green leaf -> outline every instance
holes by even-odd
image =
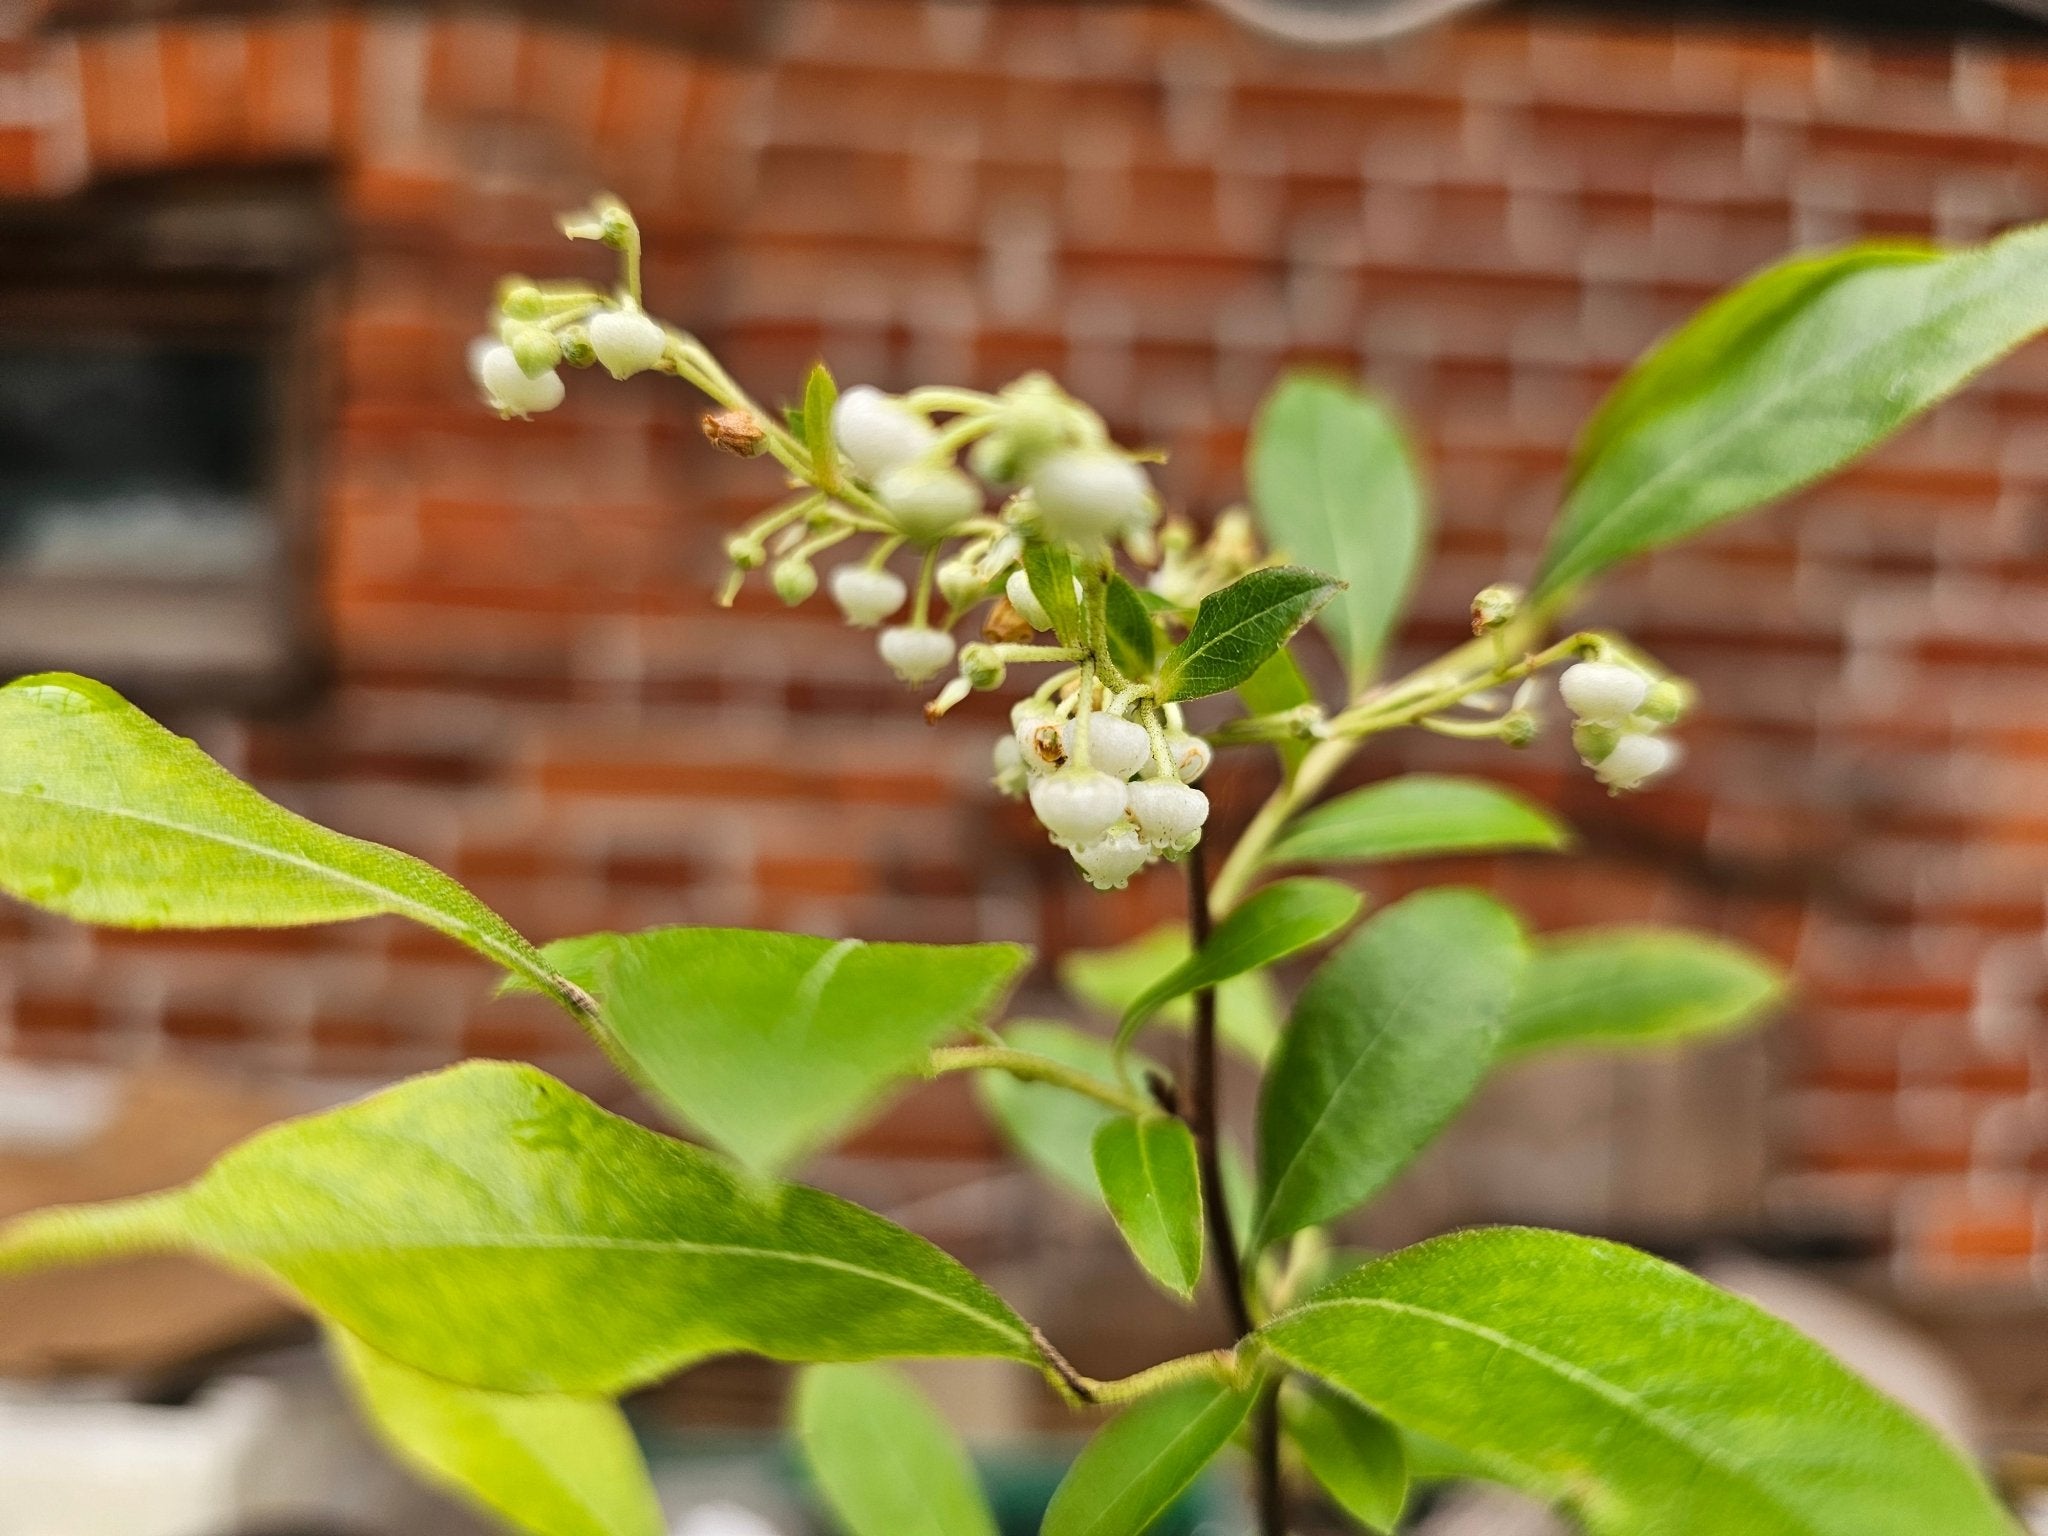
[[[1335,881],[1299,878],[1281,881],[1257,891],[1215,927],[1207,944],[1134,999],[1122,1015],[1116,1042],[1119,1049],[1125,1048],[1145,1022],[1166,1003],[1274,964],[1324,940],[1348,925],[1363,905],[1362,893]]]
[[[1929,1429],[1788,1325],[1670,1265],[1614,1244],[1541,1231],[1497,1229],[1442,1238],[1364,1266],[1268,1324],[1261,1335],[1270,1349],[1402,1426],[1471,1454],[1499,1480],[1574,1510],[1594,1536],[2010,1536],[2017,1530],[1977,1474]]]
[[[1539,938],[1509,1015],[1503,1049],[1512,1055],[1565,1046],[1620,1046],[1657,1043],[1725,1032],[1752,1022],[1784,993],[1783,975],[1750,951],[1718,939],[1681,930],[1614,926]]]
[[[1340,590],[1341,584],[1317,572],[1298,567],[1274,567],[1253,571],[1202,600],[1187,637],[1163,658],[1158,675],[1158,694],[1162,700],[1196,699],[1237,688],[1245,682]]]
[[[846,1536],[996,1536],[996,1524],[964,1446],[927,1399],[897,1372],[876,1364],[842,1364],[809,1367],[800,1376],[794,1399],[794,1429],[810,1471]]]
[[[1137,590],[1122,575],[1113,575],[1108,582],[1105,595],[1109,650],[1112,661],[1132,681],[1150,680],[1157,662],[1158,633],[1150,610]]]
[[[1524,964],[1525,946],[1514,916],[1492,899],[1471,890],[1434,889],[1409,897],[1373,917],[1318,970],[1303,990],[1264,1085],[1259,1116],[1262,1210],[1256,1246],[1262,1248],[1300,1229],[1326,1221],[1377,1193],[1436,1133],[1473,1092],[1490,1066]]]
[[[1409,1480],[1406,1456],[1399,1433],[1384,1418],[1335,1393],[1296,1377],[1281,1397],[1286,1432],[1314,1479],[1346,1513],[1373,1532],[1390,1533],[1397,1528],[1407,1500]]]
[[[1099,1127],[1093,1139],[1093,1163],[1107,1206],[1132,1251],[1148,1274],[1184,1300],[1192,1297],[1200,1275],[1203,1256],[1202,1202],[1196,1145],[1188,1126],[1179,1119],[1162,1114],[1143,1117],[1117,1116]]]
[[[667,1528],[637,1443],[623,1415],[612,1401],[596,1397],[488,1392],[423,1374],[375,1351],[342,1330],[330,1332],[334,1355],[359,1404],[392,1452],[429,1482],[457,1493],[532,1536],[664,1536]]]
[[[1293,654],[1286,646],[1276,651],[1236,690],[1249,716],[1254,717],[1286,713],[1315,702],[1315,695]],[[1312,743],[1304,739],[1288,739],[1274,743],[1286,778],[1291,781]]]
[[[1083,1450],[1056,1491],[1041,1526],[1041,1536],[1138,1536],[1172,1505],[1230,1440],[1249,1412],[1253,1394],[1218,1382],[1195,1381],[1162,1391],[1139,1401],[1105,1426]]]
[[[2034,226],[1977,248],[1946,254],[1896,243],[1804,258],[1768,271],[1716,305],[1646,357],[1595,421],[1546,556],[1536,596],[1554,599],[1623,558],[1660,547],[1785,496],[1831,473],[1891,435],[2048,325],[2048,226]]]
[[[1569,844],[1570,832],[1539,806],[1483,780],[1416,774],[1385,780],[1317,806],[1288,824],[1266,856],[1267,865],[1318,862],[1364,862],[1519,849],[1557,850]]]
[[[1264,406],[1254,427],[1247,471],[1253,503],[1272,546],[1294,560],[1332,573],[1346,584],[1345,592],[1320,615],[1356,688],[1370,679],[1388,635],[1404,606],[1421,558],[1428,522],[1420,476],[1402,431],[1388,412],[1366,393],[1329,376],[1298,372],[1284,379]]]
[[[410,918],[467,945],[580,1013],[588,1002],[553,973],[532,945],[455,881],[413,857],[325,829],[269,801],[105,686],[77,676],[54,673],[25,677],[0,688],[0,888],[34,905],[85,922],[128,928],[274,928],[333,922],[387,914]]]
[[[1060,982],[1081,1001],[1118,1018],[1146,991],[1189,960],[1189,938],[1184,924],[1166,924],[1135,940],[1110,949],[1072,953],[1059,963]],[[1279,996],[1270,979],[1256,970],[1224,982],[1218,989],[1218,1036],[1258,1064],[1266,1062],[1277,1042],[1283,1015]],[[1162,1021],[1183,1029],[1192,1022],[1191,1005],[1183,1000],[1169,1002],[1159,1011]]]
[[[742,1177],[719,1157],[617,1118],[531,1067],[476,1062],[408,1082],[344,1108],[277,1125],[240,1145],[191,1186],[142,1199],[44,1211],[0,1227],[0,1272],[135,1251],[190,1251],[284,1284],[316,1311],[398,1361],[452,1381],[502,1391],[609,1395],[656,1380],[709,1355],[743,1350],[783,1360],[828,1361],[908,1356],[989,1356],[1038,1363],[1029,1328],[974,1276],[929,1243],[857,1206],[803,1186],[764,1186]]]
[[[683,1122],[757,1172],[779,1172],[873,1112],[889,1087],[919,1073],[935,1043],[983,1024],[1029,959],[1029,951],[1011,945],[939,946],[867,943],[736,929],[669,928],[633,935],[593,934],[548,946],[548,960],[596,995],[611,1033],[649,1089]]]
[[[1090,1151],[1095,1133],[1117,1113],[1100,1102],[1052,1085],[1021,1081],[1002,1072],[976,1073],[976,1089],[984,1107],[1010,1146],[1023,1158],[1055,1182],[1094,1204],[1103,1199]],[[1005,1044],[1050,1058],[1113,1087],[1119,1083],[1118,1065],[1109,1041],[1057,1023],[1027,1021],[1010,1024],[1004,1031]]]
[[[827,488],[835,486],[839,479],[839,460],[833,426],[833,417],[838,397],[838,389],[831,373],[823,363],[816,363],[807,378],[803,411],[803,438],[813,466],[816,482]]]
[[[1051,620],[1055,636],[1064,645],[1081,645],[1085,638],[1085,627],[1075,588],[1075,576],[1071,555],[1065,546],[1030,540],[1025,545],[1021,559],[1031,590]]]

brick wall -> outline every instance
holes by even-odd
[[[353,241],[332,358],[325,585],[334,685],[287,719],[177,722],[292,806],[447,865],[533,935],[668,922],[730,922],[949,940],[1003,936],[1060,948],[1143,929],[1177,903],[1169,883],[1099,900],[982,784],[990,709],[935,732],[827,618],[749,598],[733,616],[712,609],[720,534],[774,488],[765,474],[711,456],[677,385],[575,381],[570,407],[532,426],[502,426],[474,405],[460,359],[495,276],[589,261],[550,236],[550,215],[605,185],[632,199],[650,230],[652,301],[710,337],[760,392],[788,389],[821,350],[847,380],[996,382],[1041,365],[1174,457],[1164,483],[1197,510],[1235,495],[1243,421],[1287,359],[1360,367],[1418,423],[1444,515],[1411,646],[1443,645],[1477,587],[1526,568],[1546,524],[1573,429],[1629,356],[1720,287],[1791,246],[1880,231],[1972,238],[2041,213],[2048,184],[2048,55],[1481,20],[1358,57],[1308,58],[1252,42],[1198,11],[802,0],[768,59],[720,63],[518,22],[337,18],[120,28],[11,48],[0,74],[0,190],[40,197],[131,169],[315,159],[337,166]],[[1406,763],[1494,768],[1560,803],[1589,834],[1588,858],[1480,869],[1548,925],[1655,914],[1730,930],[1796,964],[1803,990],[1772,1052],[1767,1211],[1897,1237],[1901,1276],[1927,1286],[2024,1292],[2048,1246],[2042,1007],[2048,718],[2048,354],[2031,351],[1874,463],[1809,498],[1634,569],[1597,607],[1703,686],[1689,769],[1657,794],[1609,803],[1555,744],[1511,761],[1425,740],[1378,753],[1372,773]],[[104,936],[5,910],[0,1043],[20,1057],[122,1061],[180,1052],[331,1087],[479,1053],[516,1053],[601,1083],[572,1031],[538,1006],[486,1002],[482,970],[431,936],[384,924],[262,936]],[[959,1155],[987,1150],[962,1098],[943,1092],[868,1144]],[[1254,770],[1223,780],[1224,815],[1242,814],[1262,788]]]

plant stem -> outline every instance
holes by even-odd
[[[1214,1278],[1222,1294],[1233,1332],[1241,1342],[1256,1331],[1242,1263],[1231,1222],[1223,1180],[1218,1107],[1217,1039],[1217,999],[1214,987],[1198,990],[1193,997],[1194,1020],[1190,1035],[1183,1112],[1197,1145],[1199,1174]],[[1270,1427],[1260,1418],[1254,1457],[1261,1536],[1286,1536],[1285,1502],[1280,1469],[1277,1418]],[[1211,940],[1212,919],[1203,843],[1197,843],[1186,859],[1191,949],[1198,954]],[[1262,1392],[1259,1412],[1276,1399]]]
[[[1126,1114],[1141,1115],[1148,1112],[1149,1104],[1120,1088],[1049,1057],[1005,1046],[956,1046],[933,1050],[925,1072],[929,1078],[960,1071],[987,1070],[1001,1071],[1022,1081],[1043,1083],[1063,1088]]]

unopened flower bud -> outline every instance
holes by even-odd
[[[849,622],[860,627],[874,627],[901,608],[908,595],[907,585],[901,577],[885,569],[848,565],[835,569],[829,579],[829,593]]]
[[[585,368],[592,366],[596,361],[596,353],[587,327],[580,325],[572,325],[564,328],[557,334],[564,362],[574,367]]]
[[[970,478],[956,469],[909,465],[888,471],[875,480],[875,489],[896,527],[913,540],[928,544],[952,532],[958,525],[982,510],[982,496]]]
[[[638,230],[633,217],[624,205],[614,202],[603,206],[599,212],[599,225],[603,242],[614,249],[625,250]]]
[[[477,375],[490,403],[504,415],[523,417],[555,409],[565,398],[565,388],[559,376],[550,369],[532,377],[527,374],[510,346],[500,343],[485,350],[478,361]]]
[[[1656,683],[1650,688],[1636,714],[1641,718],[1658,725],[1672,725],[1681,720],[1691,704],[1691,690],[1677,680],[1667,678]]]
[[[912,685],[926,682],[946,668],[954,659],[955,643],[950,635],[930,628],[914,626],[896,626],[882,630],[877,647],[883,659],[901,680]]]
[[[541,290],[531,283],[519,283],[505,288],[500,301],[500,312],[507,318],[525,321],[538,321],[546,316],[546,299]]]
[[[792,556],[777,562],[771,574],[772,585],[779,598],[788,606],[797,606],[814,594],[818,585],[818,575],[808,561]]]
[[[980,575],[972,562],[954,558],[940,565],[935,574],[936,583],[939,591],[949,605],[957,609],[966,607],[981,599],[988,584]]]
[[[1006,667],[993,647],[986,644],[976,643],[964,647],[960,654],[961,675],[976,691],[988,691],[1000,687],[1006,678]]]
[[[667,338],[663,328],[643,311],[636,307],[602,311],[588,321],[588,330],[593,350],[599,362],[617,379],[622,380],[656,366],[666,350]]]
[[[1207,796],[1200,790],[1173,779],[1158,778],[1140,780],[1130,785],[1128,793],[1131,812],[1146,840],[1155,850],[1179,852],[1191,847],[1209,816],[1210,806]]]
[[[1096,841],[1125,817],[1127,806],[1127,785],[1098,769],[1069,766],[1034,780],[1029,792],[1034,812],[1056,841],[1072,846],[1082,846]]]
[[[1095,841],[1078,846],[1073,851],[1074,860],[1084,876],[1096,889],[1106,891],[1124,888],[1132,877],[1152,861],[1153,853],[1139,833],[1127,825],[1111,830]]]
[[[1151,759],[1149,734],[1142,725],[1104,712],[1095,712],[1089,718],[1089,764],[1119,778],[1126,779],[1139,772]],[[1070,720],[1062,728],[1062,743],[1069,757],[1075,754],[1078,730],[1078,723]]]
[[[1184,783],[1194,784],[1207,772],[1213,758],[1213,749],[1207,739],[1185,732],[1170,732],[1167,738],[1168,754],[1174,765],[1177,777]]]
[[[869,385],[852,387],[839,397],[833,412],[833,432],[839,450],[858,475],[872,482],[887,472],[921,458],[935,442],[938,434],[927,419],[908,408],[901,400]]]
[[[1597,778],[1617,793],[1638,789],[1676,766],[1682,750],[1666,738],[1634,732],[1623,734],[1595,770]]]
[[[1540,733],[1540,720],[1533,711],[1519,709],[1511,711],[1502,718],[1500,725],[1500,740],[1511,749],[1521,750],[1533,745]]]
[[[1580,662],[1567,669],[1559,679],[1560,693],[1571,712],[1581,720],[1612,724],[1623,722],[1642,705],[1650,687],[1649,680],[1633,668],[1615,662]]]
[[[765,562],[766,552],[759,541],[745,536],[737,535],[727,540],[726,551],[729,562],[739,570],[746,571],[757,569]]]
[[[1139,466],[1123,455],[1108,449],[1068,450],[1053,455],[1035,468],[1029,480],[1033,498],[1047,531],[1056,539],[1085,544],[1097,543],[1149,525],[1157,517],[1157,505],[1147,477]]]
[[[755,458],[767,450],[767,436],[759,422],[748,412],[738,409],[704,414],[701,423],[705,438],[721,451],[742,458]]]
[[[1476,637],[1496,632],[1512,622],[1519,612],[1521,597],[1520,589],[1504,585],[1495,585],[1484,589],[1474,597],[1471,608],[1472,630]]]
[[[1020,569],[1011,573],[1005,584],[1005,595],[1012,608],[1035,630],[1043,631],[1052,628],[1051,617],[1033,590],[1026,572]]]
[[[543,327],[535,325],[524,325],[512,328],[507,340],[523,372],[531,379],[551,371],[562,361],[560,346],[555,336]]]
[[[1598,722],[1582,721],[1574,726],[1572,733],[1573,746],[1582,761],[1589,767],[1599,765],[1612,753],[1622,734],[1618,727]]]

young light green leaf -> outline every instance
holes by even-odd
[[[1072,558],[1066,547],[1032,540],[1026,543],[1021,559],[1031,591],[1051,619],[1055,637],[1064,645],[1082,644],[1086,633],[1076,592]]]
[[[996,1536],[997,1526],[964,1446],[923,1395],[895,1370],[870,1363],[812,1366],[801,1374],[794,1397],[794,1429],[808,1467],[845,1536]]]
[[[1151,611],[1137,590],[1122,575],[1112,575],[1106,588],[1105,605],[1111,659],[1127,678],[1134,680],[1150,680],[1157,662],[1158,633]]]
[[[1753,1021],[1783,994],[1784,980],[1780,972],[1752,952],[1722,940],[1682,930],[1635,927],[1583,929],[1538,939],[1509,1015],[1502,1048],[1505,1054],[1520,1054],[1558,1047],[1652,1044],[1733,1030]]]
[[[1428,521],[1419,473],[1400,427],[1372,397],[1338,379],[1298,372],[1284,379],[1262,410],[1254,428],[1247,471],[1253,504],[1272,546],[1291,558],[1333,574],[1347,584],[1342,596],[1320,614],[1356,688],[1371,678],[1384,643],[1405,602],[1421,557]]]
[[[868,943],[746,930],[669,928],[633,935],[594,934],[548,946],[548,961],[596,995],[611,1033],[648,1088],[683,1122],[757,1172],[777,1173],[874,1111],[887,1089],[918,1073],[935,1043],[984,1023],[1029,959],[1029,951],[1010,945],[940,946]]]
[[[1236,690],[1248,714],[1253,717],[1286,713],[1315,702],[1314,692],[1289,648],[1283,647],[1276,651]],[[1291,781],[1311,743],[1304,739],[1285,739],[1274,744],[1286,777]]]
[[[1342,588],[1340,582],[1302,567],[1273,567],[1254,571],[1202,600],[1187,637],[1163,658],[1158,675],[1158,696],[1164,700],[1186,700],[1228,691],[1243,684]]]
[[[1121,1017],[1145,992],[1188,961],[1191,949],[1185,925],[1168,923],[1139,938],[1113,948],[1072,953],[1059,962],[1059,979],[1078,999],[1107,1014]],[[1277,1042],[1283,1016],[1280,998],[1270,978],[1255,970],[1223,982],[1218,989],[1218,1036],[1257,1064],[1266,1062]],[[1180,1029],[1189,1026],[1193,1015],[1186,1000],[1170,1000],[1159,1011],[1160,1020]]]
[[[1474,1091],[1491,1064],[1524,963],[1526,949],[1515,916],[1480,892],[1439,888],[1409,897],[1373,917],[1316,972],[1300,995],[1264,1086],[1258,1119],[1262,1210],[1256,1246],[1262,1248],[1305,1227],[1326,1221],[1373,1195],[1419,1151]]]
[[[533,1068],[475,1061],[397,1086],[347,1107],[274,1126],[231,1151],[193,1185],[141,1199],[36,1212],[0,1228],[0,1273],[135,1251],[189,1251],[286,1285],[317,1312],[399,1362],[454,1382],[508,1392],[609,1395],[656,1380],[708,1355],[737,1351],[814,1362],[910,1356],[985,1356],[1039,1362],[1028,1326],[965,1269],[927,1242],[863,1209],[812,1189],[752,1183],[716,1156],[615,1117]]]
[[[2033,226],[1976,248],[1945,255],[1898,243],[1799,260],[1764,273],[1655,350],[1623,385],[1619,401],[1598,417],[1547,552],[1536,596],[1554,599],[1621,559],[1665,545],[1787,495],[1842,467],[1960,388],[1978,373],[2048,326],[2048,226]]]
[[[1398,1525],[1407,1500],[1410,1476],[1400,1433],[1382,1417],[1328,1389],[1296,1377],[1282,1396],[1283,1421],[1288,1436],[1313,1478],[1347,1514],[1374,1533],[1392,1533]]]
[[[421,1373],[379,1353],[342,1330],[329,1332],[334,1355],[366,1416],[393,1453],[427,1480],[475,1503],[530,1536],[664,1536],[667,1528],[637,1443],[618,1406],[600,1397],[489,1392]]]
[[[839,462],[833,419],[838,397],[836,382],[826,365],[820,362],[815,364],[807,378],[803,411],[803,436],[819,486],[836,487],[839,477]]]
[[[1929,1536],[2015,1536],[2016,1527],[1975,1472],[1928,1428],[1786,1324],[1670,1265],[1614,1244],[1541,1231],[1494,1229],[1447,1236],[1366,1265],[1270,1322],[1261,1334],[1268,1348],[1402,1426],[1467,1453],[1499,1480],[1571,1508],[1596,1536]]]
[[[271,928],[326,923],[387,914],[410,918],[467,945],[582,1015],[589,1002],[552,971],[531,944],[456,882],[413,857],[325,829],[265,799],[186,740],[167,731],[106,686],[80,677],[54,673],[25,677],[0,688],[0,888],[35,905],[84,922],[128,928]]]
[[[1117,1035],[1118,1049],[1125,1048],[1145,1022],[1166,1003],[1274,964],[1320,942],[1350,924],[1364,903],[1361,892],[1329,879],[1298,878],[1278,882],[1259,890],[1217,924],[1206,945],[1136,997],[1124,1011]]]
[[[1543,809],[1506,790],[1482,780],[1411,773],[1348,793],[1313,809],[1288,824],[1265,858],[1268,866],[1320,862],[1365,862],[1523,849],[1557,850],[1569,844],[1570,832]]]
[[[1196,1380],[1146,1397],[1108,1423],[1082,1451],[1055,1492],[1041,1528],[1041,1536],[1139,1536],[1172,1505],[1230,1440],[1248,1413],[1253,1393],[1217,1382]]]
[[[1137,1260],[1154,1279],[1184,1300],[1192,1297],[1200,1275],[1203,1256],[1202,1201],[1196,1145],[1188,1126],[1180,1119],[1163,1115],[1117,1116],[1099,1127],[1093,1139],[1093,1164],[1107,1206]]]
[[[1002,1072],[976,1073],[976,1089],[984,1107],[1013,1150],[1050,1179],[1095,1205],[1103,1198],[1092,1160],[1092,1137],[1117,1112],[1098,1101],[1050,1084],[1021,1081]],[[1015,1048],[1042,1055],[1115,1087],[1119,1080],[1118,1065],[1109,1041],[1056,1022],[1025,1021],[1011,1024],[1004,1029],[1004,1041]]]

